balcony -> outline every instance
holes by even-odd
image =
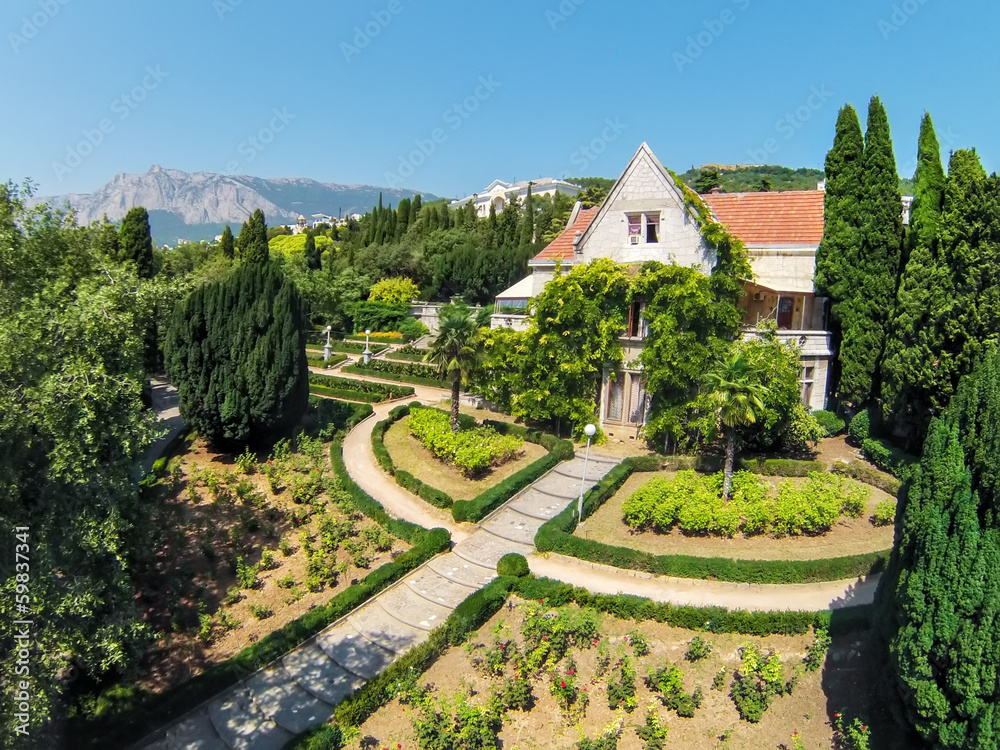
[[[528,331],[530,315],[503,312],[493,314],[490,319],[490,329],[508,328],[518,332]]]
[[[782,330],[777,330],[777,336],[780,341],[794,344],[800,348],[803,356],[816,357],[832,357],[832,335],[829,331],[815,330]],[[744,340],[758,338],[758,332],[755,326],[744,326],[742,330],[742,336]]]

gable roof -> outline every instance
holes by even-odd
[[[824,222],[824,192],[819,190],[757,193],[714,193],[701,196],[718,220],[749,247],[763,245],[801,245],[818,246],[823,236]]]
[[[533,261],[555,261],[572,260],[574,256],[574,239],[577,232],[585,232],[599,212],[601,207],[595,207],[581,210],[575,221],[570,225],[551,243],[535,257]]]

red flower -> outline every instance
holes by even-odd
[[[575,674],[575,670],[570,670],[569,669],[568,674],[573,675]]]
[[[501,649],[503,649],[505,645],[506,644],[500,644],[499,647]]]
[[[401,750],[402,746],[400,743],[397,743],[397,749],[400,750]]]
[[[566,688],[566,683],[565,681],[561,681],[561,686],[562,688]]]
[[[867,732],[868,729],[866,725],[862,725],[861,729],[863,730],[861,731]]]
[[[585,687],[583,687],[583,692],[587,692],[587,688]]]
[[[834,718],[840,718],[841,714],[835,712],[834,716],[836,717]]]

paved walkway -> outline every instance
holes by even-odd
[[[152,443],[141,463],[143,477],[151,471],[153,463],[157,460],[172,440],[184,427],[184,420],[180,417],[179,404],[179,395],[175,386],[163,380],[151,378],[152,391],[151,395],[152,409],[167,429],[167,433]]]

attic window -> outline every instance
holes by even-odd
[[[628,222],[628,233],[629,237],[636,236],[636,237],[641,236],[642,214],[630,214],[627,216]]]
[[[646,214],[646,242],[654,244],[659,242],[658,235],[659,235],[660,217],[658,213],[656,214]]]

